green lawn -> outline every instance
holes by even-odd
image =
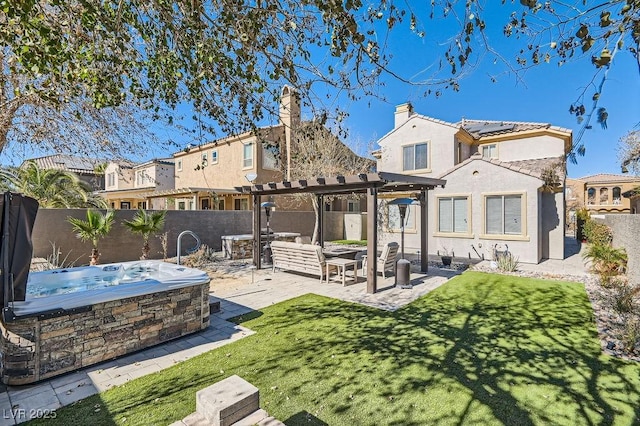
[[[171,423],[195,411],[195,392],[233,374],[239,375],[260,388],[262,407],[289,425],[358,425],[505,424],[628,425],[640,422],[640,365],[601,355],[591,310],[583,285],[468,272],[394,314],[310,294],[263,309],[263,315],[242,323],[258,333],[235,343],[59,410],[57,424],[161,425]]]

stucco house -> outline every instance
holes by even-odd
[[[299,132],[310,128],[313,123],[301,122],[301,109],[299,96],[295,89],[286,86],[282,89],[279,110],[279,122],[275,125],[262,127],[255,130],[186,148],[172,155],[175,166],[175,186],[169,189],[158,188],[143,195],[150,200],[169,197],[175,204],[177,209],[196,210],[250,210],[252,201],[250,197],[235,190],[235,187],[250,184],[266,184],[290,179],[290,172],[293,166],[292,157],[296,151],[296,136]],[[289,210],[312,210],[313,208],[308,198],[284,196],[273,196],[278,208]],[[324,209],[333,210],[361,211],[365,204],[355,200],[329,200]],[[327,132],[327,136],[335,137],[322,125],[321,131]],[[345,145],[346,155],[356,155]]]
[[[427,224],[419,223],[418,206],[411,206],[405,229],[405,244],[408,252],[419,249],[419,226],[428,226],[428,248],[430,254],[448,252],[464,258],[492,258],[494,248],[502,251],[507,249],[522,262],[537,263],[546,258],[564,259],[565,209],[564,187],[566,174],[565,156],[572,146],[572,131],[545,123],[469,120],[451,123],[415,113],[410,103],[396,107],[394,128],[377,142],[381,148],[373,154],[378,159],[378,170],[446,179],[446,187],[429,191]],[[398,240],[399,225],[395,206],[385,206],[387,219],[381,234],[384,240]]]
[[[63,154],[55,154],[46,156],[34,158],[24,161],[20,167],[23,167],[29,161],[34,161],[41,170],[62,170],[76,174],[80,180],[86,183],[94,190],[101,190],[104,186],[104,174],[102,169],[105,163],[104,160],[74,156]]]
[[[114,209],[174,209],[172,205],[167,198],[147,199],[146,194],[151,191],[172,189],[174,185],[174,167],[173,158],[155,159],[138,164],[126,161],[113,161],[108,163],[105,169],[105,188],[98,193],[106,199],[108,205]]]
[[[575,210],[585,207],[591,214],[625,214],[634,213],[630,197],[625,197],[624,194],[640,186],[640,177],[621,174],[611,174],[602,173],[574,179],[567,179],[567,208],[573,207]],[[573,204],[568,203],[572,198],[577,201]]]

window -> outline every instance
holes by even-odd
[[[588,204],[595,204],[595,196],[596,192],[595,188],[591,188],[588,188],[587,195],[588,193]]]
[[[360,201],[358,200],[347,200],[347,211],[350,212],[360,212]]]
[[[137,208],[140,209],[145,209],[146,211],[147,205],[146,201],[142,201],[144,202],[138,202],[137,204]]]
[[[608,188],[601,188],[600,191],[600,203],[598,204],[608,204],[609,198],[609,192]]]
[[[621,188],[619,187],[614,187],[612,191],[613,204],[617,205],[621,204]]]
[[[218,151],[217,149],[213,149],[211,153],[211,163],[213,164],[217,164],[218,162]]]
[[[201,156],[201,165],[202,167],[206,167],[208,164],[208,155],[207,153],[203,153]]]
[[[120,202],[120,209],[129,209],[131,208],[130,203],[131,202]]]
[[[194,210],[194,202],[193,200],[189,200],[189,210]]]
[[[463,197],[450,197],[438,198],[438,232],[445,233],[468,233],[469,229],[468,222],[468,196]]]
[[[270,143],[263,143],[263,167],[269,169],[279,169],[279,158],[280,154],[279,149],[277,145],[273,145]]]
[[[240,199],[235,199],[234,202],[234,209],[237,210],[249,210],[249,203],[247,198],[244,198]]]
[[[220,199],[217,204],[217,210],[225,210],[225,201],[224,199]]]
[[[401,223],[399,211],[399,207],[396,205],[392,205],[386,204],[387,216],[387,226],[388,230],[393,231],[401,231]],[[409,205],[406,211],[405,222],[405,230],[415,230],[415,218],[416,214],[415,205]]]
[[[182,160],[178,160],[177,163],[177,169],[178,171],[182,171]]]
[[[253,167],[253,143],[248,143],[243,145],[243,168],[248,168]]]
[[[421,144],[409,145],[403,147],[403,170],[411,170],[428,169],[428,143],[419,143]]]
[[[178,210],[185,210],[185,207],[186,205],[184,201],[179,201],[178,204]]]
[[[482,157],[486,159],[497,158],[497,148],[495,144],[490,144],[492,145],[483,145],[482,148]]]
[[[115,179],[116,173],[114,172],[112,172],[107,175],[107,186],[115,186]]]
[[[208,198],[205,198],[201,199],[201,209],[204,210],[209,210],[210,208],[210,199]]]
[[[523,235],[522,199],[522,195],[507,195],[485,196],[485,233],[491,235]]]
[[[151,180],[144,169],[140,171],[136,171],[136,185],[139,186],[143,186],[148,184],[152,181]]]

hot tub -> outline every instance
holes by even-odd
[[[209,276],[202,271],[160,261],[137,261],[30,273],[27,285],[27,294],[25,302],[14,302],[11,307],[14,316],[1,323],[2,335],[0,342],[2,353],[2,381],[7,384],[22,384],[35,382],[142,349],[201,330],[209,326]]]

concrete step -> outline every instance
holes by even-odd
[[[209,305],[210,307],[210,314],[216,313],[220,312],[220,301],[219,299],[215,299],[210,297]]]

